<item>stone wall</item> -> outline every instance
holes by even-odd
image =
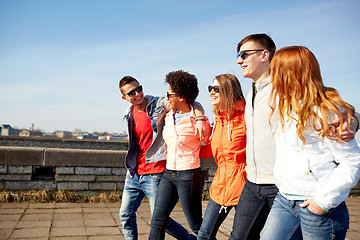
[[[0,146],[0,190],[38,190],[42,189],[75,191],[87,195],[107,191],[118,191],[121,195],[124,184],[126,173],[124,162],[126,151],[101,150],[95,150],[40,148],[14,147]],[[214,159],[201,159],[201,165],[206,177],[204,189],[204,194],[207,194],[217,168]],[[360,195],[360,184],[358,183],[356,187],[352,189],[351,195]]]
[[[128,141],[112,140],[107,140],[77,139],[68,139],[58,138],[36,137],[32,137],[10,136],[0,136],[0,146],[26,147],[45,148],[54,148],[77,149],[82,149],[105,150],[127,150],[128,146]]]
[[[14,147],[0,146],[0,190],[9,190],[13,191],[22,190],[38,190],[42,189],[75,191],[87,195],[107,191],[118,191],[122,194],[126,173],[126,169],[124,165],[124,159],[127,151],[66,149],[40,148]],[[217,167],[213,159],[202,159],[202,167],[205,173],[206,181],[203,194],[207,194]]]

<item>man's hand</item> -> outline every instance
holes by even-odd
[[[339,118],[334,119],[334,120],[331,124],[329,130],[327,134],[327,137],[332,140],[339,142],[344,141],[342,142],[347,142],[353,139],[355,136],[358,126],[359,123],[357,118],[356,117],[352,117],[350,121],[350,125],[348,122],[348,118],[346,114],[344,114],[343,117],[343,123],[342,132],[340,136],[340,140],[337,135],[339,131],[340,122]]]
[[[303,208],[308,207],[308,210],[313,213],[315,214],[322,215],[326,213],[328,213],[320,207],[315,201],[314,199],[307,199],[309,200],[305,200],[303,203],[302,202],[299,206]]]

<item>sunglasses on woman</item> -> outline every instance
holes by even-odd
[[[208,86],[208,88],[209,94],[213,89],[215,93],[219,93],[219,86],[210,86],[212,85]]]
[[[167,99],[169,100],[174,96],[176,96],[176,94],[170,94],[168,91],[167,93]]]
[[[142,87],[140,84],[138,87],[133,90],[130,91],[126,94],[129,96],[133,96],[137,93],[135,92],[139,93],[143,91]]]

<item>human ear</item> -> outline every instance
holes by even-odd
[[[268,61],[270,56],[270,52],[266,49],[262,52],[261,57],[261,61],[264,62]]]

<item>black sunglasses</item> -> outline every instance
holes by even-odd
[[[169,101],[172,96],[176,96],[176,94],[170,94],[168,91],[167,94],[167,98]]]
[[[213,89],[215,93],[219,93],[219,86],[210,86],[212,85],[208,86],[208,88],[209,94]]]
[[[237,54],[237,60],[240,56],[243,60],[244,59],[249,55],[247,52],[256,51],[254,52],[263,51],[266,49],[260,49],[258,50],[245,50],[241,51],[238,53]]]
[[[132,96],[136,94],[135,92],[139,93],[143,91],[142,87],[140,84],[138,87],[133,90],[129,91],[127,94],[128,96]]]

